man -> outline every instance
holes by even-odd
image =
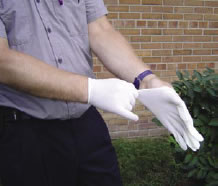
[[[140,61],[134,53],[131,47],[120,33],[114,30],[105,17],[107,11],[102,0],[31,0],[0,0],[0,109],[3,126],[1,130],[0,149],[0,174],[4,186],[111,186],[122,186],[116,156],[112,146],[106,125],[95,107],[118,114],[134,121],[138,120],[138,116],[131,112],[137,98],[140,94],[140,99],[146,105],[144,98],[148,92],[138,93],[135,87],[142,89],[151,89],[166,86],[173,91],[170,84],[161,80],[149,71],[149,67]],[[90,47],[101,60],[106,68],[121,79],[113,79],[95,80],[92,70],[92,58],[90,52]]]

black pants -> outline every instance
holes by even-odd
[[[53,121],[37,120],[30,120],[9,122],[0,139],[0,173],[3,185],[4,186],[122,186],[115,152],[112,146],[110,137],[105,123],[100,115],[94,107],[92,107],[81,117],[82,118],[64,121],[57,120]]]

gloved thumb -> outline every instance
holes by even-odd
[[[123,108],[120,108],[118,112],[117,113],[122,116],[126,118],[134,121],[138,121],[139,117],[137,115],[130,111]]]

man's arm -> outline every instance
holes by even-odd
[[[16,89],[23,91],[32,95],[52,99],[56,99],[60,100],[87,103],[88,97],[88,77],[82,76],[64,71],[51,66],[37,59],[19,52],[9,49],[7,40],[0,37],[0,82]]]
[[[91,47],[94,53],[100,58],[102,62],[107,68],[107,69],[118,77],[122,79],[132,83],[137,76],[144,71],[149,69],[149,66],[143,63],[134,52],[134,51],[130,45],[126,40],[119,32],[114,29],[105,16],[104,16],[89,24],[89,38]],[[163,86],[167,86],[172,87],[169,83],[162,81],[154,75],[150,75],[145,78],[144,79],[142,84],[141,84],[140,88],[154,88]]]

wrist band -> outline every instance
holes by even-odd
[[[146,76],[153,74],[151,70],[147,70],[143,72],[136,77],[133,83],[136,89],[139,89],[140,83]]]

